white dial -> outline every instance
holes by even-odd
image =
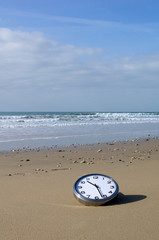
[[[101,174],[88,174],[90,175],[86,175],[78,179],[75,183],[73,188],[75,197],[81,202],[85,204],[86,205],[101,205],[113,199],[118,194],[119,188],[117,183],[111,178],[105,175]]]

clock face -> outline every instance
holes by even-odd
[[[86,205],[101,205],[111,200],[115,197],[117,196],[119,189],[118,184],[113,179],[108,176],[100,174],[88,174],[90,175],[86,175],[78,179],[75,183],[73,188],[75,197],[81,202]]]

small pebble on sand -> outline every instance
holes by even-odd
[[[83,160],[79,163],[87,163],[85,162],[87,161]]]
[[[97,150],[97,152],[102,152],[102,149],[98,149],[100,150]]]
[[[78,163],[78,161],[74,160],[73,159],[72,163]]]

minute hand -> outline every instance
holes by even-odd
[[[98,191],[101,196],[102,198],[103,196],[103,194],[99,186],[96,185],[96,187]]]

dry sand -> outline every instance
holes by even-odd
[[[111,144],[104,144],[81,146],[62,149],[53,149],[43,150],[37,149],[31,150],[27,149],[1,153],[0,160],[0,239],[5,240],[51,240],[55,239],[81,240],[100,240],[106,239],[113,240],[117,239],[120,240],[131,239],[140,240],[144,239],[159,240],[159,210],[158,206],[159,200],[159,138],[155,139],[135,140],[126,142]],[[102,173],[112,177],[118,182],[120,190],[119,196],[113,202],[108,205],[96,207],[84,206],[75,199],[73,195],[73,185],[76,180],[83,175],[90,173]]]

